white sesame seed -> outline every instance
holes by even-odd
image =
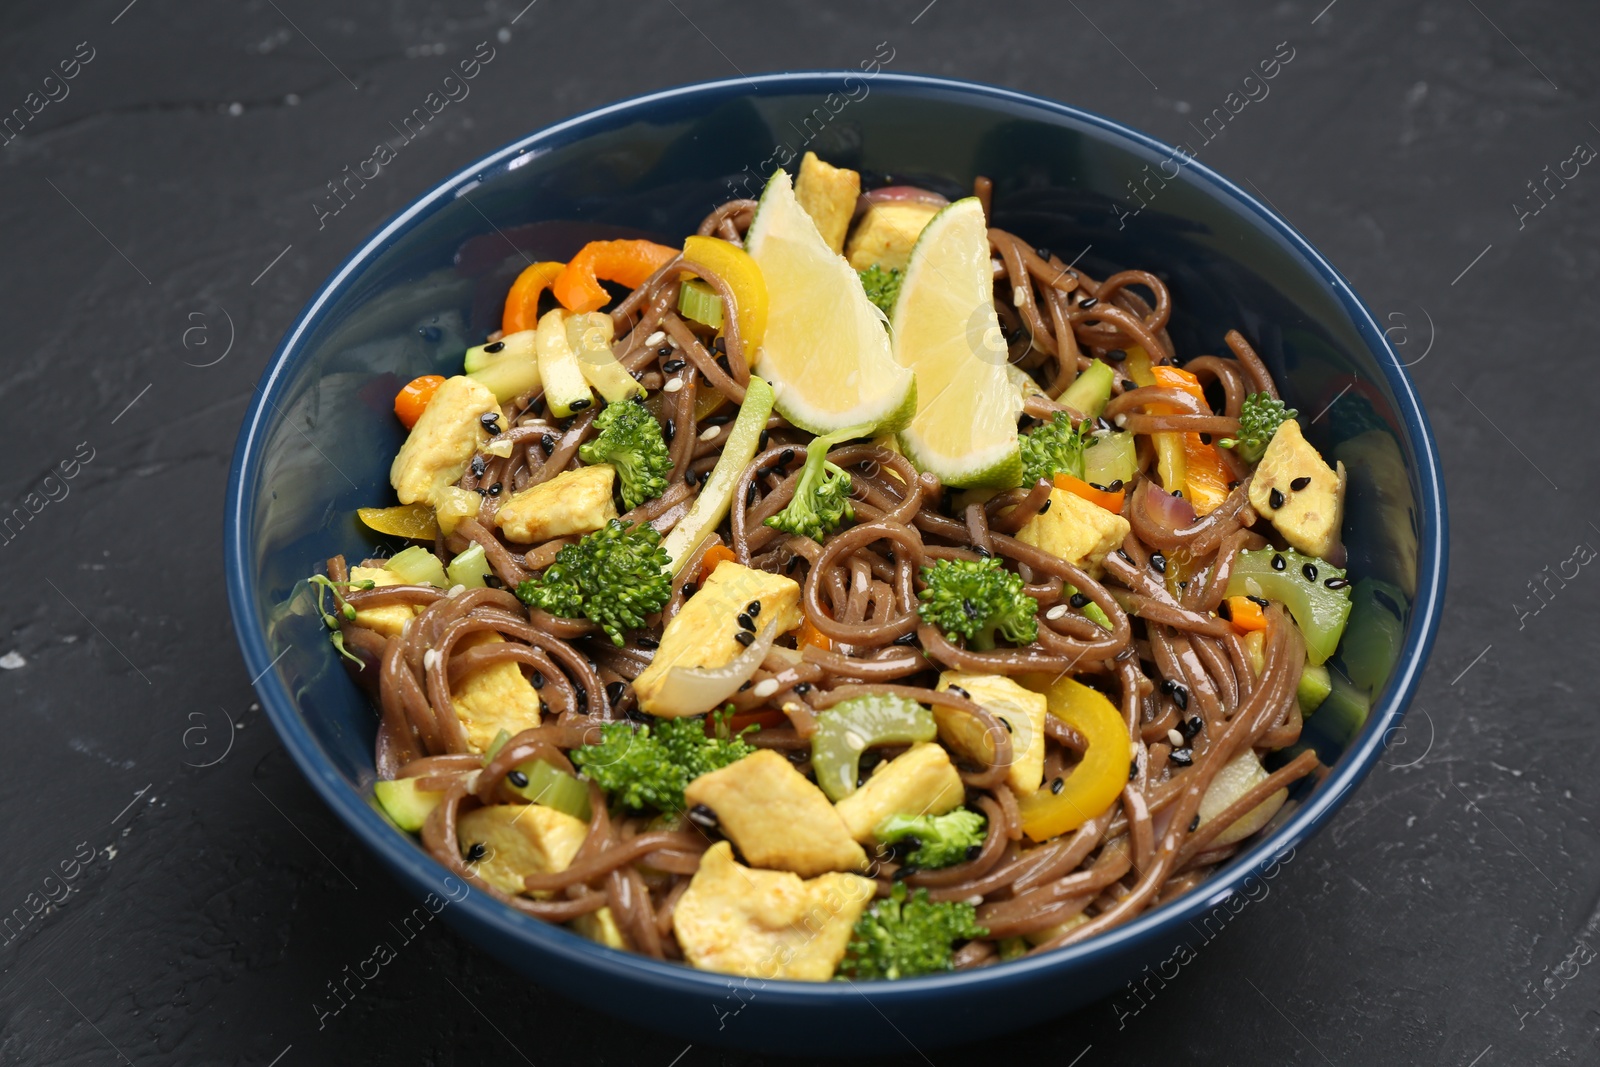
[[[680,378],[671,378],[663,385],[663,391],[667,393],[675,393],[683,388],[683,380]]]
[[[666,337],[665,331],[657,330],[648,336],[645,340],[645,346],[655,346],[660,344]]]
[[[716,439],[720,434],[722,427],[719,425],[712,425],[703,430],[699,435],[700,441],[710,441]]]
[[[971,906],[975,907],[979,906],[983,903],[983,899],[982,895],[972,895],[964,901]]]
[[[1184,745],[1184,737],[1176,728],[1170,728],[1167,733],[1167,737],[1174,748],[1182,748]]]
[[[440,657],[437,650],[427,649],[424,655],[424,663],[425,669],[430,670],[435,669],[439,661]]]
[[[1047,620],[1055,620],[1064,616],[1067,612],[1067,607],[1063,604],[1056,604],[1047,611],[1045,616]]]
[[[1021,306],[1025,303],[1026,297],[1024,289],[1020,287],[1014,287],[1013,294],[1013,302],[1015,306]]]
[[[1138,742],[1134,741],[1130,743],[1130,752],[1131,758],[1136,759],[1140,756],[1140,746]]]
[[[460,583],[454,585],[448,590],[446,595],[449,597],[454,597],[464,592],[466,588],[464,584],[458,584]]]
[[[759,699],[765,699],[776,693],[779,687],[777,680],[769,678],[760,682],[752,688],[753,695]]]
[[[1126,414],[1117,414],[1114,420],[1118,427],[1124,427],[1127,421]]]

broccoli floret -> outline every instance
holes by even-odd
[[[918,612],[923,621],[940,629],[948,637],[959,635],[967,639],[967,646],[978,651],[995,648],[997,633],[1015,644],[1029,644],[1037,638],[1037,600],[1023,593],[1024,583],[1020,576],[1003,568],[997,558],[985,558],[977,560],[940,560],[921,569],[921,576],[927,587],[918,593]]]
[[[962,808],[940,815],[894,815],[881,822],[874,831],[875,838],[882,844],[901,844],[903,853],[910,846],[906,859],[913,866],[919,868],[934,868],[945,867],[965,860],[983,845],[986,834],[986,820],[981,814]]]
[[[1081,479],[1084,475],[1084,453],[1086,442],[1083,434],[1073,428],[1071,421],[1065,413],[1057,413],[1051,421],[1040,426],[1030,433],[1018,435],[1023,470],[1021,486],[1030,489],[1040,478],[1051,481],[1057,473],[1066,473]]]
[[[867,432],[863,427],[852,427],[815,438],[806,445],[807,454],[791,500],[784,509],[766,520],[767,525],[791,534],[811,538],[820,542],[844,521],[853,520],[854,512],[849,500],[852,484],[850,474],[827,460],[827,453],[835,444]]]
[[[1249,395],[1242,404],[1240,414],[1240,432],[1238,438],[1226,438],[1217,442],[1220,446],[1233,449],[1244,460],[1251,463],[1259,462],[1276,431],[1286,421],[1297,416],[1297,410],[1286,406],[1282,401],[1264,392]]]
[[[894,306],[900,290],[902,279],[901,271],[892,268],[887,269],[874,265],[865,270],[858,272],[868,299],[877,306],[887,315],[892,315]]]
[[[896,883],[889,898],[878,900],[856,923],[846,953],[839,966],[840,978],[895,979],[951,971],[954,942],[986,936],[989,930],[977,924],[974,906],[961,901],[931,902],[926,889],[918,889],[908,897],[904,883]]]
[[[640,403],[625,401],[608,405],[595,420],[596,437],[582,445],[578,452],[586,464],[610,463],[615,469],[619,479],[622,499],[625,509],[633,509],[645,501],[660,496],[667,488],[672,462],[659,423]]]
[[[585,617],[600,625],[618,647],[624,644],[623,632],[644,626],[645,616],[660,609],[670,597],[669,560],[657,531],[645,524],[628,526],[613,518],[601,529],[584,536],[575,544],[563,547],[543,575],[520,582],[515,591],[520,600],[566,618]]]
[[[613,799],[632,809],[654,808],[666,812],[682,812],[685,807],[684,789],[691,780],[732,763],[755,751],[742,735],[758,728],[752,724],[735,737],[728,731],[726,710],[711,715],[716,736],[708,736],[701,718],[663,719],[651,725],[637,726],[627,721],[602,725],[600,741],[571,751],[571,759]]]

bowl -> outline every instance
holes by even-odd
[[[455,929],[538,984],[644,1025],[697,1041],[796,1052],[906,1052],[906,1033],[923,1049],[1025,1026],[1100,998],[1177,949],[1192,927],[1234,907],[1332,816],[1378,759],[1415,690],[1440,617],[1446,567],[1446,510],[1435,444],[1410,380],[1373,316],[1338,272],[1278,215],[1186,152],[1095,114],[999,87],[886,72],[873,60],[859,70],[769,75],[691,85],[612,104],[530,135],[472,164],[419,198],[370,237],[325,282],[282,340],[254,396],[237,441],[226,504],[226,572],[235,630],[261,702],[293,760],[350,831],[416,896],[432,894]],[[464,886],[372,807],[374,712],[340,666],[300,581],[330,554],[372,554],[353,510],[392,501],[386,471],[403,434],[388,408],[400,384],[423,372],[458,373],[462,351],[498,325],[500,303],[524,259],[565,259],[588,239],[638,235],[676,244],[720,201],[756,193],[773,166],[794,165],[805,150],[862,171],[867,183],[909,182],[962,196],[978,174],[994,179],[994,222],[1102,276],[1128,266],[1159,272],[1174,293],[1171,333],[1180,353],[1221,352],[1225,330],[1239,328],[1262,355],[1323,453],[1343,457],[1351,475],[1347,539],[1353,575],[1380,577],[1400,597],[1398,623],[1360,618],[1350,631],[1382,646],[1393,669],[1374,679],[1370,712],[1310,717],[1306,733],[1329,769],[1300,785],[1261,839],[1194,891],[1080,945],[987,968],[889,983],[809,983],[736,979],[609,949],[521,914]]]

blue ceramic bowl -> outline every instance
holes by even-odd
[[[461,896],[458,882],[370,805],[375,714],[339,665],[300,581],[336,551],[358,559],[373,552],[353,510],[392,501],[386,470],[403,436],[389,409],[398,385],[424,372],[458,373],[462,351],[498,325],[500,304],[524,258],[565,259],[589,238],[643,235],[676,245],[716,203],[757,192],[765,174],[812,148],[829,161],[861,169],[870,184],[904,180],[961,196],[979,174],[994,179],[995,223],[1103,275],[1132,266],[1161,273],[1174,293],[1171,333],[1180,353],[1222,352],[1224,331],[1237,327],[1256,345],[1325,454],[1342,455],[1352,474],[1347,539],[1355,574],[1382,577],[1398,590],[1404,624],[1364,725],[1347,714],[1312,716],[1306,733],[1331,770],[1297,790],[1269,834],[1196,891],[1115,930],[1058,952],[969,972],[890,983],[745,982],[610,950],[473,893],[443,910],[457,930],[535,982],[632,1020],[695,1040],[794,1052],[905,1051],[905,1033],[925,1048],[1023,1026],[1095,1000],[1165,957],[1209,915],[1223,916],[1329,818],[1377,760],[1416,687],[1439,620],[1446,568],[1446,513],[1436,448],[1412,385],[1374,318],[1339,273],[1284,221],[1231,182],[1171,147],[1109,120],[1051,101],[985,85],[883,72],[865,71],[771,75],[688,86],[614,104],[528,136],[477,162],[424,195],[361,245],[321,288],[283,340],[252,401],[233,459],[226,514],[226,569],[235,627],[262,703],[295,762],[350,830],[416,895]]]

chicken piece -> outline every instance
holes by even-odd
[[[516,662],[500,662],[473,671],[452,688],[451,695],[456,714],[465,729],[469,750],[475,753],[485,752],[502,729],[511,735],[539,726],[542,707],[541,699]],[[457,642],[456,649],[461,650],[505,641],[500,634],[490,631],[480,631],[466,635]]]
[[[390,478],[401,504],[420,502],[434,504],[440,491],[458,481],[465,472],[473,454],[488,439],[489,433],[480,420],[489,413],[500,414],[500,407],[492,391],[470,377],[457,375],[442,382],[391,464]]]
[[[511,541],[523,544],[533,544],[564,536],[589,533],[598,530],[618,514],[613,503],[614,468],[607,464],[596,464],[561,473],[552,479],[514,494],[496,512],[495,523]]]
[[[353,622],[385,636],[400,636],[406,623],[415,615],[414,606],[405,604],[392,604],[358,610]],[[356,566],[350,569],[350,579],[352,583],[371,581],[378,588],[403,584],[398,576],[384,568],[378,567]]]
[[[1293,548],[1326,560],[1340,541],[1346,478],[1342,462],[1336,469],[1329,467],[1314,447],[1306,440],[1296,419],[1285,420],[1275,433],[1253,475],[1249,490],[1250,505],[1260,514],[1267,517]],[[1307,479],[1298,490],[1293,486],[1302,479]]]
[[[795,197],[801,206],[811,217],[823,239],[834,252],[841,252],[860,193],[860,177],[857,171],[834,167],[822,161],[809,150],[803,157],[794,186]]]
[[[961,805],[965,795],[965,788],[945,749],[937,743],[915,744],[904,753],[879,766],[861,787],[834,805],[855,840],[865,845],[875,843],[874,829],[888,817],[899,814],[916,816],[943,814]]]
[[[748,611],[751,602],[759,602],[759,612],[752,617],[759,630],[775,619],[779,636],[799,626],[803,618],[799,608],[800,586],[790,578],[746,567],[733,561],[723,561],[664,629],[659,646],[649,666],[634,681],[633,688],[641,710],[656,715],[685,714],[664,710],[656,699],[671,667],[716,668],[725,665],[746,649],[735,637],[742,631],[736,617]],[[712,710],[703,707],[687,715]]]
[[[828,873],[805,881],[794,873],[751,869],[736,863],[730,844],[722,840],[706,851],[687,890],[679,899],[673,913],[674,932],[688,962],[698,969],[756,978],[825,981],[831,978],[849,943],[853,927],[876,893],[873,880],[846,873]]]
[[[1050,491],[1048,509],[1034,516],[1016,535],[1019,540],[1082,567],[1093,575],[1099,575],[1104,556],[1121,546],[1131,528],[1128,520],[1075,494],[1057,488]]]
[[[523,877],[530,874],[559,872],[569,865],[588,832],[588,823],[562,812],[540,804],[498,804],[476,809],[459,818],[456,834],[464,857],[484,881],[510,895],[524,894]],[[545,891],[533,895],[549,898],[550,893]]]
[[[1009,727],[1013,759],[1004,780],[1018,797],[1030,796],[1042,786],[1045,749],[1044,723],[1048,704],[1046,696],[1024,688],[1007,677],[948,671],[941,674],[937,687],[940,691],[958,689]],[[957,751],[981,763],[988,763],[993,754],[993,741],[974,718],[956,710],[935,706],[934,711],[941,739]]]
[[[884,269],[906,270],[912,249],[923,229],[939,209],[932,205],[913,202],[881,202],[870,208],[857,226],[846,247],[846,256],[851,266],[859,271],[876,265]]]
[[[773,750],[759,750],[727,766],[694,779],[684,791],[688,805],[702,804],[714,811],[724,834],[737,845],[747,862],[755,866],[788,870],[807,877],[828,871],[862,869],[868,862],[865,853],[821,789],[798,772],[788,760]]]

